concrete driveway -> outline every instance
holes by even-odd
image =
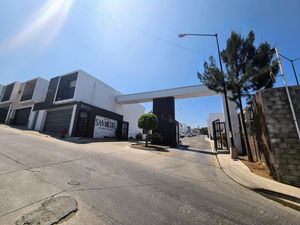
[[[263,197],[256,193],[242,187],[227,177],[219,167],[213,155],[206,153],[172,149],[168,152],[161,152],[147,151],[130,148],[128,143],[122,142],[77,144],[59,140],[37,134],[33,132],[21,131],[0,125],[0,224],[8,225],[12,224],[24,214],[39,207],[42,201],[52,196],[71,196],[78,201],[78,212],[62,224],[87,224],[91,225],[98,224],[202,224],[299,224],[300,216],[298,212]]]

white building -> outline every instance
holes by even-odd
[[[18,82],[14,82],[7,85],[3,86],[2,87],[0,102],[0,123],[9,123],[9,116],[11,112],[12,108],[12,102],[15,101],[16,97],[17,96],[20,84]]]
[[[23,126],[27,128],[32,129],[36,118],[35,114],[32,110],[35,103],[42,101],[44,101],[46,94],[49,81],[39,77],[22,83],[16,82],[12,83],[2,87],[1,93],[0,98],[1,96],[0,109],[1,113],[0,118],[0,122],[3,123],[19,126]]]
[[[35,126],[36,130],[53,133],[66,133],[70,136],[89,137],[97,138],[114,137],[121,139],[134,138],[137,133],[142,132],[137,126],[137,120],[144,112],[144,107],[138,104],[122,105],[116,103],[116,96],[123,95],[111,87],[81,70],[80,70],[52,78],[49,85],[45,101],[35,104],[34,109],[38,114]]]
[[[11,103],[11,109],[8,115],[8,123],[12,125],[23,126],[29,129],[33,129],[37,115],[33,110],[34,104],[38,102],[44,101],[46,96],[47,90],[49,83],[50,82],[42,78],[38,77],[38,78],[33,79],[19,84],[18,91]]]
[[[179,123],[179,133],[182,134],[188,134],[188,126],[184,123]]]

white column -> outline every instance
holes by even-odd
[[[228,105],[230,114],[232,129],[232,133],[234,141],[235,147],[239,153],[242,153],[242,148],[240,134],[239,126],[239,122],[237,110],[236,103],[231,101],[228,99]],[[229,128],[228,117],[226,108],[225,99],[224,95],[222,94],[223,107],[223,111],[225,116],[225,120],[227,136],[227,141],[229,146],[231,147],[229,132]],[[230,94],[229,91],[228,94]]]
[[[28,125],[27,128],[29,129],[33,129],[34,127],[34,122],[37,115],[37,111],[32,111],[32,108],[31,111],[28,121]]]
[[[12,104],[10,104],[7,114],[5,121],[5,124],[9,124],[10,120],[11,119],[13,110],[12,109]]]
[[[47,113],[47,110],[41,110],[37,112],[39,113],[38,114],[34,130],[41,131],[43,130],[44,125]]]
[[[76,113],[77,105],[75,105],[73,106],[73,110],[72,114],[69,128],[68,135],[69,136],[71,137],[72,135],[72,131],[74,126],[75,118]]]

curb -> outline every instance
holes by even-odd
[[[252,188],[243,184],[239,182],[232,176],[225,171],[222,166],[219,160],[218,155],[217,153],[216,155],[217,161],[220,167],[220,168],[224,173],[226,175],[232,180],[236,183],[247,189],[255,192],[259,194],[264,197],[277,202],[284,206],[291,208],[300,212],[300,199],[296,197],[292,196],[266,189],[258,188]]]

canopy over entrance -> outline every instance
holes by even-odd
[[[186,98],[197,97],[210,96],[219,95],[219,94],[207,88],[206,86],[202,85],[194,85],[192,86],[180,87],[176,88],[166,89],[154,91],[145,92],[130,94],[118,96],[117,97],[116,101],[120,104],[131,104],[136,103],[151,102],[152,100],[156,98],[173,97],[176,99],[182,99]]]

